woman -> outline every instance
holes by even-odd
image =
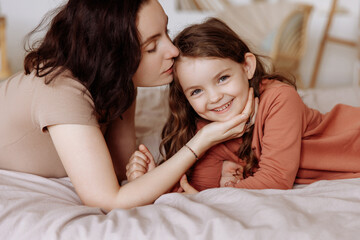
[[[91,0],[69,0],[54,17],[44,38],[29,51],[24,62],[25,73],[20,73],[1,83],[0,88],[0,158],[0,168],[34,174],[46,177],[69,177],[84,205],[100,207],[108,211],[115,208],[129,208],[151,203],[173,185],[195,161],[193,154],[186,147],[181,150],[160,167],[122,187],[118,184],[117,173],[120,180],[124,178],[126,162],[135,148],[134,118],[136,86],[156,86],[171,82],[173,59],[179,54],[167,34],[167,17],[157,0],[125,0],[121,1],[107,0],[103,1]],[[200,154],[218,142],[238,136],[242,132],[236,125],[247,120],[245,114],[223,124],[214,124],[201,131],[186,144]]]

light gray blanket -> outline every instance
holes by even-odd
[[[29,174],[0,170],[0,239],[12,240],[27,239],[62,239],[66,240],[79,239],[93,240],[118,239],[183,239],[202,239],[206,240],[217,239],[306,239],[356,239],[360,233],[360,179],[322,181],[305,186],[298,186],[290,190],[250,190],[226,188],[212,189],[193,195],[185,195],[177,193],[164,194],[152,205],[126,210],[117,209],[106,214],[100,209],[83,206],[75,192],[71,183],[68,178],[56,179],[49,179]]]

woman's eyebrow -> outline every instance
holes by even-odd
[[[158,34],[155,34],[146,39],[142,44],[141,42],[141,47],[147,44],[155,39],[156,39],[162,35],[160,33],[156,33]]]

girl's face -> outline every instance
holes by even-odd
[[[138,18],[137,25],[140,37],[142,56],[139,66],[133,78],[133,80],[135,87],[147,87],[163,85],[170,83],[173,79],[173,70],[172,70],[174,59],[179,53],[178,49],[173,44],[167,33],[167,28],[168,18],[163,9],[157,0],[149,0],[149,2],[145,3],[140,9],[138,13]]]
[[[217,58],[196,58],[182,57],[177,64],[177,75],[181,86],[188,101],[199,116],[210,121],[226,121],[242,112],[246,104],[248,95],[249,87],[248,79],[251,79],[254,73],[256,65],[255,55],[248,53],[245,56],[245,63],[241,64],[229,59]]]

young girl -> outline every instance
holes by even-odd
[[[226,141],[211,148],[192,168],[189,175],[189,183],[199,191],[220,186],[231,186],[240,188],[259,189],[271,188],[280,189],[291,189],[294,183],[305,184],[324,179],[339,179],[360,177],[360,108],[337,104],[328,114],[322,114],[318,111],[307,107],[297,93],[294,83],[282,76],[268,73],[259,59],[233,31],[222,22],[216,19],[211,19],[203,23],[191,26],[185,29],[175,38],[174,43],[180,52],[175,63],[175,79],[170,85],[169,101],[171,114],[163,130],[163,145],[167,160],[198,131],[211,122],[227,121],[244,109],[249,87],[254,89],[255,96],[260,98],[255,124],[251,126],[241,138]]]
[[[69,0],[58,11],[52,20],[44,38],[31,48],[25,58],[24,64],[25,70],[0,83],[0,169],[30,173],[45,177],[69,177],[83,204],[109,210],[116,208],[129,208],[151,203],[178,181],[178,180],[196,160],[191,151],[184,147],[165,164],[149,174],[120,188],[118,180],[125,179],[125,165],[135,149],[135,137],[134,120],[136,88],[167,84],[173,80],[172,68],[174,59],[178,54],[167,33],[167,16],[157,0],[124,0],[120,1],[108,0]],[[199,132],[186,145],[199,154],[221,141],[239,136],[241,130],[236,126],[247,119],[241,115],[227,123],[215,124]],[[149,151],[142,146],[141,153],[146,155]]]

